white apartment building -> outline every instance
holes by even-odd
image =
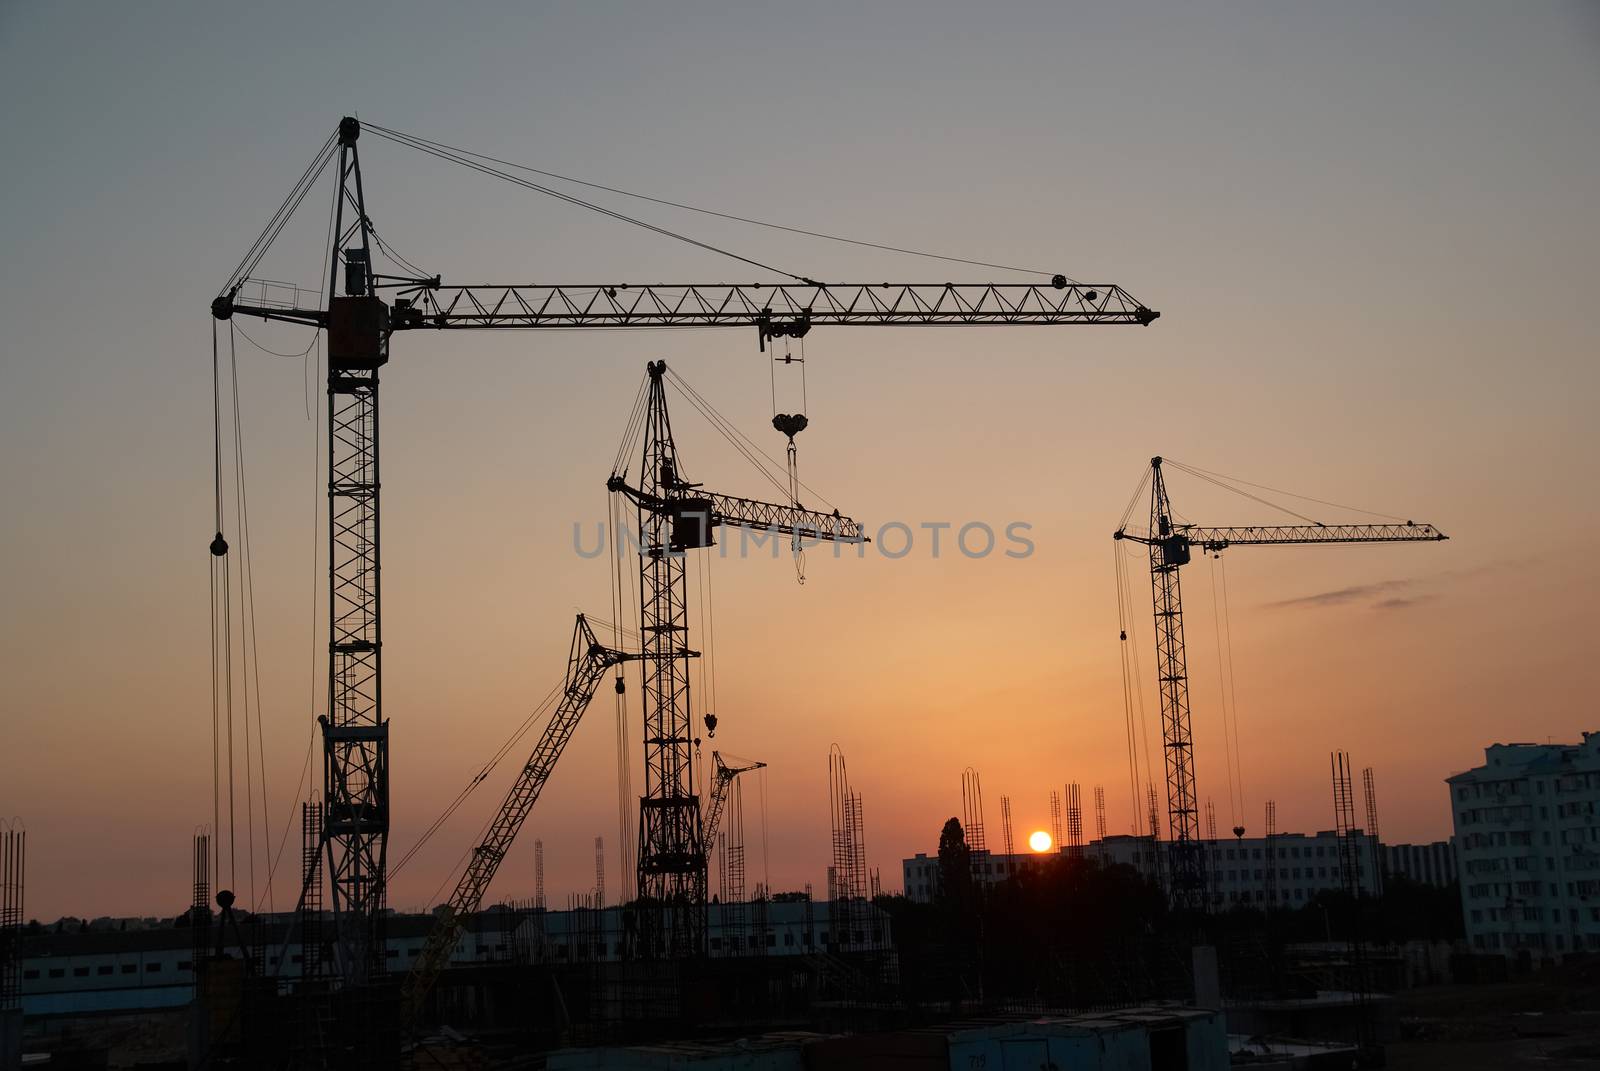
[[[1203,842],[1214,905],[1222,909],[1236,905],[1264,906],[1272,894],[1281,908],[1305,907],[1319,892],[1343,889],[1337,832],[1324,831],[1311,835],[1285,832],[1272,837],[1270,869],[1277,870],[1275,879],[1269,879],[1268,844],[1264,836]],[[1158,842],[1153,858],[1150,839],[1123,835],[1092,841],[1082,849],[1085,856],[1107,864],[1127,864],[1152,877],[1159,877],[1166,865],[1167,842]],[[1058,853],[1014,855],[973,852],[973,877],[981,884],[1001,883],[1025,867],[1036,866]],[[920,853],[902,862],[905,895],[914,901],[929,902],[938,894],[940,874],[938,857]],[[1375,862],[1370,839],[1359,830],[1354,834],[1357,875],[1363,889],[1372,891]]]
[[[1399,875],[1419,883],[1443,888],[1458,880],[1458,867],[1454,839],[1420,844],[1384,844],[1382,848],[1386,864],[1386,876]]]
[[[25,1016],[38,1016],[128,1012],[184,1006],[191,1000],[195,979],[193,930],[170,926],[123,932],[51,933],[24,937],[21,950],[21,1003]],[[783,899],[708,907],[708,953],[713,957],[756,955],[808,955],[820,952],[868,951],[893,945],[890,917],[875,905],[859,901],[838,904],[788,896]],[[561,965],[625,959],[623,909],[614,907],[596,911],[513,912],[497,906],[472,917],[449,958],[450,967],[516,962]],[[386,962],[391,973],[408,971],[419,957],[436,921],[429,915],[394,915],[387,920]],[[264,916],[262,969],[284,980],[300,976],[304,952],[298,939],[283,947],[290,915]],[[224,954],[236,959],[240,950],[225,945]]]
[[[1584,732],[1581,744],[1493,744],[1485,750],[1485,764],[1447,778],[1455,826],[1466,933],[1474,950],[1523,956],[1533,960],[1555,959],[1572,950],[1600,951],[1600,770],[1600,732]]]

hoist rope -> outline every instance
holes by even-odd
[[[417,147],[427,146],[552,179],[664,206],[769,229],[867,248],[930,259],[1049,277],[1059,273],[958,257],[878,243],[737,215],[596,183],[450,146],[442,143],[368,124],[369,128],[384,134],[407,138]],[[1068,281],[1077,285],[1077,280],[1066,277]]]
[[[221,705],[219,698],[220,674],[218,601],[218,584],[219,556],[208,548],[211,684],[213,776],[213,830],[221,833]],[[214,516],[216,534],[220,537],[224,521],[223,513],[221,451],[221,417],[219,351],[216,321],[212,321],[213,430],[214,434]],[[220,886],[220,850],[212,858],[212,885]]]
[[[311,596],[310,600],[308,681],[309,689],[307,710],[311,720],[311,726],[301,771],[279,842],[268,871],[267,880],[270,887],[279,866],[295,821],[294,814],[304,800],[308,802],[315,795],[308,785],[314,746],[319,734],[315,716],[319,681],[318,614],[322,579],[318,568],[321,554],[321,510],[326,497],[322,479],[321,421],[311,419],[308,390],[307,397],[307,418],[313,432],[313,447],[311,453],[311,493],[312,509],[310,555]],[[322,373],[321,331],[317,333],[315,374],[320,377]],[[331,248],[333,219],[330,209],[328,247]]]
[[[1129,638],[1123,645],[1126,649],[1129,664],[1128,676],[1132,683],[1131,694],[1137,716],[1134,721],[1136,735],[1142,743],[1146,784],[1153,782],[1156,771],[1150,744],[1149,714],[1143,691],[1142,663],[1138,653],[1137,617],[1128,610],[1134,603],[1130,577],[1122,551],[1132,554],[1119,542],[1114,544],[1114,550],[1118,550],[1119,602],[1122,632]],[[1141,815],[1142,803],[1137,799],[1138,789],[1134,785],[1135,826],[1143,821]],[[1135,774],[1137,774],[1137,760],[1135,760]]]
[[[1231,615],[1229,605],[1226,562],[1223,558],[1221,568],[1223,604],[1223,624],[1225,629],[1229,685],[1233,698],[1232,713],[1234,732],[1234,752],[1237,774],[1241,821],[1246,814],[1246,802],[1244,784],[1242,773],[1242,752],[1239,745],[1239,718],[1236,682],[1231,634]]]
[[[1242,805],[1238,798],[1236,788],[1234,742],[1237,734],[1230,733],[1230,699],[1223,650],[1223,633],[1221,625],[1216,573],[1216,561],[1219,554],[1208,554],[1210,573],[1214,632],[1217,657],[1220,704],[1223,722],[1222,727],[1226,770],[1229,792],[1229,802],[1231,825],[1238,825]]]
[[[786,493],[785,484],[773,473],[786,473],[786,466],[776,461],[697,392],[693,386],[669,367],[667,374],[690,402],[737,451],[781,493]],[[828,507],[835,508],[833,503],[804,481],[798,481],[799,485]],[[761,465],[757,457],[765,459],[769,468]]]
[[[247,835],[252,912],[259,909],[255,879],[255,852],[254,829],[255,778],[258,773],[261,781],[261,812],[265,846],[270,844],[269,798],[265,759],[258,634],[253,576],[253,563],[248,508],[247,474],[239,389],[236,345],[230,331],[230,373],[232,389],[233,424],[236,494],[236,526],[240,539],[239,578],[242,606],[240,649],[243,679],[247,813]],[[250,725],[250,705],[253,696],[255,707],[255,742],[252,748]],[[269,881],[266,894],[270,906],[274,898]],[[252,750],[258,770],[252,771]]]
[[[1123,553],[1121,547],[1114,545],[1114,569],[1117,595],[1119,630],[1119,649],[1121,669],[1121,681],[1124,703],[1126,737],[1134,836],[1139,835],[1141,824],[1140,815],[1137,736],[1134,714],[1129,645],[1133,641],[1128,630],[1127,594],[1125,590]]]

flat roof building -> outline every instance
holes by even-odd
[[[1276,833],[1269,847],[1266,837],[1229,838],[1202,842],[1214,905],[1221,908],[1237,905],[1265,906],[1272,896],[1280,907],[1302,907],[1320,892],[1342,890],[1338,833],[1330,830],[1314,834]],[[1158,880],[1166,865],[1167,841],[1156,841],[1154,854],[1150,838],[1121,835],[1089,842],[1082,850],[1084,857],[1108,864],[1128,865]],[[1056,852],[1010,855],[972,852],[973,878],[982,885],[1002,882],[1022,869],[1037,866],[1070,850]],[[920,853],[902,862],[905,896],[919,902],[929,902],[938,894],[941,868],[937,857]],[[1359,830],[1354,833],[1359,882],[1364,890],[1373,892],[1376,863],[1371,839]],[[1276,870],[1276,879],[1269,879],[1268,868]]]

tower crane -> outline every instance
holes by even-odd
[[[379,380],[395,334],[423,330],[754,328],[761,348],[771,339],[800,338],[817,326],[1016,326],[1149,325],[1160,315],[1115,284],[1084,284],[1058,274],[1043,283],[831,283],[798,276],[779,282],[696,284],[444,284],[393,253],[368,215],[359,149],[363,123],[344,117],[209,306],[219,322],[238,316],[312,326],[327,334],[329,625],[326,712],[319,717],[323,743],[324,844],[341,978],[358,985],[385,967],[380,921],[385,903],[389,829],[388,724],[383,712],[380,578]],[[646,775],[665,790],[642,801],[649,820],[640,858],[652,875],[640,891],[691,890],[695,868],[704,866],[697,799],[689,789],[674,730],[657,733]],[[336,169],[326,292],[314,301],[295,289],[283,297],[263,284],[257,297],[255,269],[317,180],[331,166]],[[652,580],[646,655],[646,701],[687,716],[674,618],[663,600],[682,567],[663,554],[644,561]],[[380,126],[367,127],[377,136],[715,251],[722,251],[510,175],[476,158]],[[674,469],[647,465],[647,484],[634,494],[640,509],[665,530],[678,527],[691,489],[677,484]],[[811,523],[803,511],[708,495],[712,515],[776,529]],[[411,274],[382,274],[374,258],[381,253]],[[219,532],[211,553],[228,553]],[[839,519],[814,518],[825,528]]]
[[[469,860],[402,987],[402,1013],[409,1027],[456,946],[468,918],[477,911],[488,888],[578,724],[606,670],[624,662],[649,658],[647,654],[616,651],[600,644],[583,613],[576,617],[565,679],[560,698],[533,751],[499,807],[481,843],[472,850]],[[696,652],[686,652],[686,657],[696,657]]]
[[[704,839],[708,845],[714,843],[719,830],[720,820],[732,782],[741,774],[766,767],[764,762],[752,762],[730,766],[723,761],[719,752],[713,751],[712,756],[715,770],[711,798],[704,821]]]
[[[1149,528],[1145,533],[1119,526],[1112,538],[1142,543],[1148,547],[1154,609],[1157,675],[1160,697],[1169,826],[1169,878],[1173,904],[1183,910],[1203,911],[1207,902],[1207,877],[1199,825],[1179,573],[1190,561],[1193,547],[1215,554],[1234,546],[1436,542],[1449,538],[1433,526],[1409,521],[1398,524],[1353,523],[1222,527],[1176,523],[1163,476],[1163,457],[1151,458]]]
[[[647,956],[701,954],[705,944],[706,834],[696,784],[689,673],[683,659],[688,635],[686,552],[714,547],[717,527],[735,526],[801,541],[862,543],[866,538],[860,524],[836,511],[823,513],[792,504],[771,503],[709,491],[687,480],[675,444],[665,390],[666,361],[652,361],[647,364],[647,391],[642,419],[638,487],[629,483],[626,471],[613,471],[606,487],[636,506],[640,570],[640,639],[645,662],[643,680],[645,785],[641,803],[637,874],[641,911],[638,926],[641,953]]]

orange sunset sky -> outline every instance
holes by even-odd
[[[1600,18],[1584,6],[939,3],[674,5],[487,5],[441,32],[426,8],[92,8],[22,3],[0,9],[1,159],[0,382],[0,810],[29,828],[28,915],[176,914],[189,899],[189,835],[213,820],[206,547],[212,533],[210,299],[342,113],[600,183],[801,227],[1119,284],[1163,315],[1151,328],[817,330],[806,340],[808,416],[798,462],[805,481],[863,522],[1031,524],[1029,558],[933,556],[924,532],[905,558],[812,555],[803,588],[786,558],[713,563],[718,747],[771,764],[744,790],[752,881],[822,887],[828,847],[827,749],[838,742],[864,800],[869,861],[897,889],[901,857],[934,849],[969,764],[982,772],[992,845],[1006,793],[1019,837],[1048,824],[1050,790],[1104,784],[1113,832],[1131,825],[1111,533],[1151,454],[1441,527],[1450,542],[1373,548],[1240,548],[1225,555],[1239,719],[1242,822],[1256,832],[1269,797],[1285,831],[1331,828],[1328,751],[1375,768],[1386,840],[1434,840],[1450,833],[1444,776],[1474,764],[1491,741],[1569,739],[1600,725],[1592,694],[1597,353],[1594,176],[1600,172]],[[561,675],[575,610],[608,616],[608,565],[573,552],[573,526],[605,519],[604,483],[646,360],[660,357],[776,457],[769,370],[752,332],[418,334],[396,338],[382,388],[385,707],[392,724],[395,858],[405,850]],[[325,688],[321,464],[314,445],[323,402],[316,366],[237,338],[253,555],[267,814],[247,823],[240,728],[236,843],[222,876],[261,907],[293,904],[293,863],[266,885]],[[361,151],[371,218],[397,250],[448,281],[753,281],[759,272],[368,138]],[[615,715],[600,694],[490,895],[531,896],[533,837],[543,838],[552,904],[593,884],[592,837],[606,836],[610,888],[619,888]],[[897,256],[610,198],[603,202],[813,278],[934,282],[1038,277]],[[1185,572],[1199,788],[1230,826],[1209,561]],[[394,907],[431,905],[512,775],[504,765],[393,881]],[[770,498],[773,491],[682,403],[678,443],[690,476],[720,490]],[[325,179],[263,264],[261,274],[318,288],[330,190]],[[1199,523],[1253,523],[1280,515],[1173,472],[1173,502]],[[1152,740],[1155,721],[1148,578],[1134,559],[1133,608]],[[307,329],[244,322],[260,346],[299,354]],[[638,787],[638,687],[626,727]]]

